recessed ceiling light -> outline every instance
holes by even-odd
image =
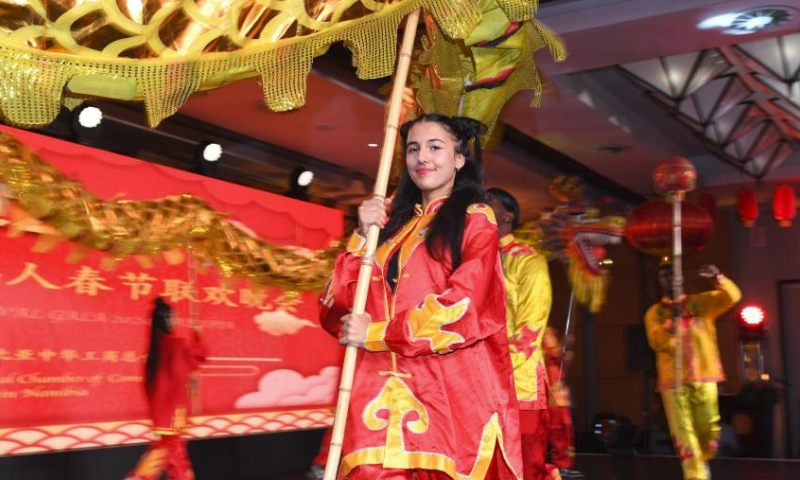
[[[608,145],[603,145],[593,149],[593,153],[601,155],[613,155],[628,151],[632,149],[630,146],[621,144],[612,144]]]
[[[378,144],[376,143],[368,143],[367,146],[373,148],[379,147],[378,146]]]
[[[707,19],[699,23],[697,27],[701,29],[720,29],[724,34],[739,35],[750,34],[777,27],[788,22],[793,17],[796,12],[794,8],[781,6],[779,7],[760,7],[738,12],[714,16]]]

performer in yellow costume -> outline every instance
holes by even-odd
[[[542,342],[552,303],[552,293],[547,260],[543,255],[526,245],[516,241],[512,233],[519,223],[519,205],[512,195],[498,187],[489,189],[490,203],[498,222],[498,231],[507,297],[507,326],[517,397],[520,407],[524,476],[525,480],[560,478],[556,467],[546,463],[549,423],[546,371],[542,347]]]
[[[673,321],[672,266],[664,263],[659,270],[659,282],[664,298],[648,310],[645,316],[646,332],[650,346],[656,353],[658,377],[658,384],[676,451],[680,458],[685,480],[705,480],[711,478],[707,463],[716,453],[720,428],[719,423],[717,383],[724,379],[717,342],[716,319],[741,299],[740,289],[713,265],[704,266],[700,271],[701,276],[715,279],[716,290],[685,296],[682,301],[680,323],[676,326]],[[675,358],[676,330],[680,332],[682,345],[680,376],[676,381]]]

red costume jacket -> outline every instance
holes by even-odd
[[[510,478],[520,478],[522,471],[518,409],[515,397],[506,328],[506,309],[495,219],[489,206],[476,204],[469,207],[463,239],[462,264],[451,273],[446,265],[431,258],[424,244],[428,226],[444,200],[432,202],[424,213],[418,206],[416,217],[378,249],[366,310],[373,318],[367,332],[366,350],[360,348],[343,449],[342,476],[362,464],[374,464],[389,468],[439,470],[456,479],[483,480],[497,448]],[[333,276],[321,299],[322,326],[338,338],[342,316],[350,313],[365,240],[354,234],[347,249],[337,260]],[[396,290],[392,291],[384,274],[392,254],[397,251],[399,255]]]
[[[195,331],[189,339],[173,334],[159,333],[160,338],[159,349],[159,357],[154,378],[152,391],[148,395],[153,423],[153,430],[155,434],[166,435],[181,433],[187,427],[187,414],[189,403],[189,378],[191,373],[201,364],[205,357],[205,348]]]

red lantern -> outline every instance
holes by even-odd
[[[626,226],[626,236],[630,244],[645,253],[659,256],[670,255],[672,250],[672,205],[667,203],[662,199],[654,199],[636,207],[628,214]],[[684,202],[681,205],[681,232],[683,248],[686,253],[702,249],[707,242],[713,231],[713,221],[708,213],[700,207],[692,203]]]
[[[751,228],[758,217],[759,213],[758,206],[756,201],[754,192],[752,190],[743,187],[736,192],[736,204],[738,217],[743,224],[745,228]]]
[[[695,190],[697,185],[697,173],[693,164],[687,159],[680,157],[673,157],[659,163],[653,174],[654,187],[657,193],[667,193],[686,192]]]
[[[698,206],[708,213],[713,221],[717,220],[716,219],[716,213],[717,208],[716,201],[715,197],[710,193],[704,192],[699,197],[697,202]]]
[[[791,186],[785,184],[777,187],[774,192],[773,199],[773,215],[775,219],[781,227],[786,228],[790,227],[796,214],[796,209],[795,192]]]

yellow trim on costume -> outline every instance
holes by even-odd
[[[419,219],[414,225],[408,236],[408,240],[403,242],[400,248],[398,267],[399,265],[398,276],[400,271],[407,263],[413,253],[419,246],[425,242],[427,235],[429,225],[435,217],[431,215],[426,215]]]
[[[134,474],[138,477],[148,478],[153,477],[161,472],[165,469],[168,453],[167,448],[156,448],[146,452],[134,469]]]
[[[364,345],[366,350],[373,352],[379,352],[390,351],[384,340],[385,338],[389,323],[388,321],[381,321],[379,322],[373,322],[368,325]]]
[[[171,427],[156,427],[152,429],[152,432],[159,435],[177,435],[183,433],[186,429],[188,425],[187,408],[185,405],[179,405],[173,413],[171,421]]]
[[[384,243],[377,248],[376,253],[376,262],[382,273],[391,252],[393,252],[395,248],[406,236],[409,230],[413,228],[416,224],[416,222],[412,220],[401,228],[397,233]]]
[[[465,474],[458,472],[455,460],[442,454],[431,452],[410,451],[390,449],[388,445],[384,447],[372,447],[358,450],[347,455],[343,458],[341,466],[342,474],[346,477],[349,472],[359,465],[372,464],[380,465],[385,468],[438,470],[447,474],[455,480],[481,480],[485,478],[494,455],[495,449],[499,447],[504,460],[509,469],[517,479],[521,479],[521,475],[515,471],[509,462],[504,448],[502,427],[500,427],[498,415],[495,413],[484,427],[475,462],[470,472]]]
[[[437,295],[429,294],[425,299],[423,303],[410,311],[408,317],[407,322],[412,340],[427,340],[430,344],[433,351],[439,353],[450,353],[453,345],[465,342],[464,336],[454,332],[443,330],[442,328],[458,321],[467,313],[470,301],[468,296],[449,307],[440,303]]]
[[[467,209],[467,214],[481,214],[485,215],[488,221],[494,225],[498,225],[495,217],[494,212],[491,207],[485,204],[477,203],[475,204],[471,204]]]
[[[351,235],[346,247],[346,250],[350,253],[357,256],[363,256],[366,252],[366,238],[362,236],[355,230]]]
[[[507,234],[501,238],[499,242],[500,248],[503,248],[508,246],[515,242],[516,240],[513,234]]]

